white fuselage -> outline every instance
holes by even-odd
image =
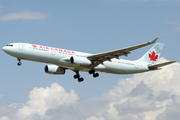
[[[6,53],[14,57],[32,61],[47,63],[56,65],[66,69],[69,69],[75,71],[88,71],[92,69],[91,66],[79,66],[71,64],[72,63],[68,60],[73,56],[84,57],[93,54],[84,53],[70,50],[62,49],[51,47],[26,43],[12,43],[11,46],[6,46],[2,48]],[[148,66],[148,64],[143,62],[132,61],[120,59],[114,59],[116,58],[112,59],[110,60],[112,61],[106,61],[101,64],[100,64],[93,69],[96,71],[109,73],[118,74],[131,74],[144,72],[149,71]]]

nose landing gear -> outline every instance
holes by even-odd
[[[22,59],[18,57],[17,60],[20,61],[16,64],[19,66],[23,64],[20,62],[21,60]]]

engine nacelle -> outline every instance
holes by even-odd
[[[46,65],[45,68],[45,72],[49,74],[65,74],[65,69],[55,65]]]
[[[80,57],[74,56],[70,58],[70,60],[71,64],[79,66],[87,66],[91,65],[91,61],[86,58],[82,57]]]

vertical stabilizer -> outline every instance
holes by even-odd
[[[140,62],[144,62],[148,63],[152,65],[156,65],[157,62],[160,57],[160,55],[162,51],[164,44],[162,43],[156,43],[145,55],[138,60],[136,61]]]

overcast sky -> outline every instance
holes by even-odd
[[[80,83],[73,78],[74,72],[67,70],[65,75],[49,75],[44,72],[44,68],[46,64],[33,62],[22,60],[22,66],[18,67],[16,59],[6,54],[1,49],[0,53],[1,57],[0,78],[0,120],[32,120],[36,119],[49,120],[57,120],[61,119],[72,120],[140,120],[175,120],[180,119],[180,66],[179,62],[162,68],[162,70],[140,74],[132,75],[116,75],[104,73],[100,73],[99,78],[94,78],[86,72],[81,73],[85,80]],[[158,42],[165,44],[159,63],[169,60],[180,60],[179,52],[180,36],[180,0],[88,0],[90,1],[78,0],[66,1],[54,0],[50,1],[46,0],[23,0],[13,1],[1,0],[0,5],[0,43],[1,47],[14,42],[21,42],[37,44],[91,53],[98,53],[123,48],[150,41],[158,37]],[[152,46],[148,46],[132,52],[128,57],[120,57],[124,59],[135,60],[139,58],[149,50]]]

